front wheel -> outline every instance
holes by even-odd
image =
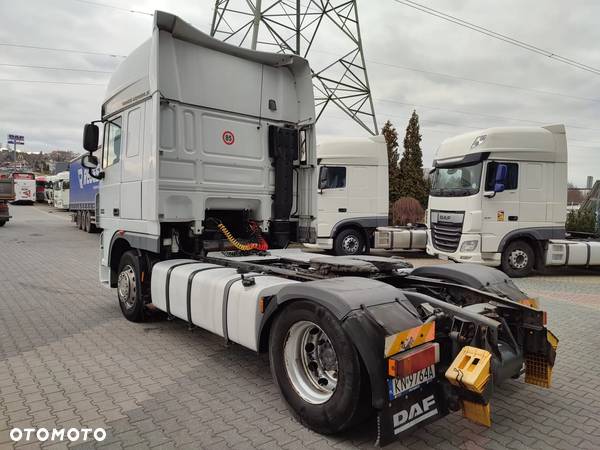
[[[274,379],[289,407],[299,421],[318,433],[329,434],[340,432],[368,418],[373,411],[370,402],[370,392],[367,373],[352,342],[337,320],[326,308],[308,301],[298,301],[286,307],[273,323],[269,341],[269,351],[271,371]]]
[[[535,264],[535,254],[533,248],[527,242],[518,240],[509,243],[502,253],[501,262],[502,271],[513,278],[527,277],[533,269]]]
[[[351,228],[341,231],[336,237],[334,241],[334,253],[337,255],[357,255],[363,253],[365,250],[365,242],[361,231]]]
[[[142,322],[144,318],[144,303],[141,278],[142,278],[141,259],[134,250],[129,250],[122,255],[119,265],[117,284],[117,291],[120,308],[125,318],[133,322]]]

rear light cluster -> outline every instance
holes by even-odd
[[[402,352],[388,359],[388,376],[396,378],[402,378],[438,363],[440,359],[439,343],[430,342],[419,346],[410,350]]]

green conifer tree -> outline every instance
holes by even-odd
[[[411,197],[417,199],[425,209],[426,209],[429,192],[429,186],[423,172],[423,168],[422,151],[420,146],[421,138],[418,113],[413,111],[406,130],[406,134],[404,140],[404,151],[399,166],[400,190],[399,197]]]
[[[399,171],[398,132],[391,122],[388,120],[384,125],[381,132],[385,139],[387,147],[388,161],[389,193],[389,197],[390,207],[400,196],[400,184],[401,184]]]

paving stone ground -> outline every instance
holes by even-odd
[[[374,440],[374,423],[368,423],[348,433],[332,437],[318,435],[300,425],[290,415],[271,380],[267,358],[235,345],[225,348],[221,339],[201,330],[188,331],[184,323],[177,321],[157,321],[135,325],[122,318],[114,292],[99,286],[97,279],[98,237],[75,230],[65,213],[55,212],[44,206],[11,206],[14,217],[0,232],[0,448],[39,448],[39,441],[11,443],[9,432],[11,428],[106,428],[107,438],[100,443],[78,442],[69,445],[75,448],[289,448],[371,448]],[[466,421],[455,413],[424,428],[388,448],[424,448],[600,449],[600,277],[597,271],[569,271],[517,281],[530,294],[541,298],[549,318],[549,327],[561,338],[552,389],[545,390],[513,380],[497,390],[492,402],[493,426],[490,430]],[[45,442],[47,448],[65,448],[64,444]]]

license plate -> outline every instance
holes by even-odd
[[[388,379],[389,394],[390,400],[392,400],[422,384],[430,381],[435,378],[435,373],[434,364],[428,367],[402,378]]]

